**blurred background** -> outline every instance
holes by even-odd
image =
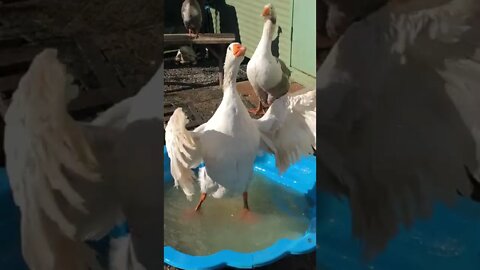
[[[33,57],[46,47],[57,48],[62,62],[66,64],[80,90],[78,97],[69,104],[69,110],[73,117],[79,120],[89,120],[114,103],[133,95],[149,80],[163,59],[162,46],[164,13],[163,8],[163,1],[153,0],[5,0],[0,2],[0,110],[3,116],[21,77],[27,70]],[[1,154],[1,162],[4,163],[3,148]],[[0,132],[3,136],[3,118]]]
[[[155,72],[163,60],[163,29],[164,13],[163,0],[1,0],[0,5],[0,136],[1,143],[0,156],[0,166],[4,166],[5,160],[3,146],[4,124],[3,117],[21,77],[25,74],[34,56],[46,48],[57,48],[61,62],[66,64],[68,72],[73,76],[74,82],[80,88],[75,98],[68,105],[69,112],[76,120],[89,121],[114,103],[136,94]],[[0,244],[0,269],[19,270],[27,269],[21,256],[19,213],[13,203],[7,179],[3,177],[0,181]],[[106,250],[99,250],[100,254],[105,255]]]

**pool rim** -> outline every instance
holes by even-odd
[[[164,263],[177,268],[193,270],[211,270],[226,267],[231,267],[243,269],[250,269],[255,267],[259,267],[271,264],[289,255],[298,255],[313,252],[316,248],[316,203],[312,203],[310,226],[302,237],[293,240],[282,238],[278,240],[272,245],[266,248],[253,252],[244,253],[228,250],[222,250],[212,254],[203,256],[196,256],[187,254],[177,250],[170,246],[164,246]],[[273,155],[269,154],[264,154],[256,158],[254,172],[264,175],[267,178],[281,184],[294,189],[299,192],[310,197],[314,200],[316,199],[316,158],[312,156],[305,157],[293,165],[280,176],[275,166],[275,159]],[[164,151],[164,181],[168,182],[173,180],[170,174],[170,162],[165,146]],[[302,175],[302,181],[296,181],[291,179],[299,178]]]

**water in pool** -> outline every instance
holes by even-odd
[[[192,211],[198,201],[199,191],[190,203],[182,191],[173,187],[173,183],[167,183],[165,187],[165,209],[164,218],[165,234],[164,245],[170,246],[182,252],[192,255],[208,255],[224,249],[240,252],[251,252],[266,248],[282,238],[293,239],[302,237],[308,227],[309,222],[308,215],[309,203],[303,195],[266,179],[256,174],[249,188],[249,205],[255,217],[255,222],[246,222],[240,218],[242,212],[243,202],[241,197],[224,199],[215,199],[209,196],[203,204],[199,214],[191,216],[185,214]]]

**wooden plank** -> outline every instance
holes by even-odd
[[[24,74],[28,69],[30,65],[30,62],[19,62],[21,63],[16,63],[8,66],[4,66],[0,65],[0,74],[3,76],[18,74]]]
[[[37,54],[42,51],[43,47],[31,46],[24,46],[26,47],[4,49],[0,51],[0,66],[4,68],[13,65],[21,63],[30,63]]]
[[[40,2],[39,0],[2,0],[4,1],[0,1],[0,9],[4,11],[8,11],[12,9],[27,8],[32,8],[37,7]]]
[[[225,46],[219,45],[215,45],[209,44],[211,45],[207,45],[209,49],[213,56],[217,59],[218,63],[218,76],[219,86],[221,87],[223,86],[224,70],[224,65],[226,50]]]
[[[6,112],[8,108],[8,106],[10,102],[10,101],[5,100],[1,99],[0,100],[0,112],[2,116],[2,120],[3,120]]]
[[[164,104],[164,115],[172,115],[175,109],[174,105],[172,104]]]
[[[18,84],[23,74],[14,74],[16,75],[11,75],[3,77],[0,77],[0,92],[10,91],[14,91],[18,86]]]
[[[164,45],[178,45],[201,44],[229,44],[235,41],[235,35],[232,33],[206,33],[202,34],[199,34],[199,38],[191,37],[187,34],[164,34]]]
[[[7,38],[0,38],[0,49],[10,48],[15,47],[19,47],[27,44],[28,42],[25,38],[21,37],[11,37]]]
[[[89,40],[84,38],[78,38],[77,43],[79,48],[85,56],[90,68],[95,74],[99,80],[101,84],[102,88],[100,89],[105,97],[110,99],[111,103],[116,103],[121,101],[129,96],[128,91],[122,87],[120,83],[115,76],[115,73],[112,67],[111,67],[104,62],[106,59],[98,48],[94,47],[93,43]]]
[[[187,103],[186,106],[188,109],[190,113],[190,123],[186,125],[188,126],[185,128],[189,129],[192,129],[197,127],[205,122],[196,109],[194,108],[192,103]]]
[[[36,2],[38,1],[24,0],[3,0],[1,1],[2,5],[8,6],[6,5],[15,5],[20,3],[31,2]]]
[[[91,107],[97,107],[105,105],[112,104],[107,98],[102,95],[100,89],[96,89],[93,91],[84,91],[80,93],[78,97],[70,102],[68,106],[69,111],[78,111],[87,109]]]
[[[97,116],[99,112],[104,111],[113,105],[113,104],[109,102],[106,98],[100,98],[94,95],[85,94],[80,96],[76,99],[71,102],[68,107],[69,109],[69,113],[75,120],[80,121],[84,121],[87,119],[91,120]]]
[[[200,115],[195,109],[191,103],[184,104],[180,104],[176,107],[175,105],[170,103],[171,104],[164,104],[164,125],[166,126],[175,109],[179,107],[182,107],[184,112],[189,120],[189,121],[186,125],[186,130],[191,130],[204,123],[203,119]]]
[[[89,91],[87,92],[83,92],[75,99],[71,101],[68,105],[68,111],[74,113],[77,111],[81,111],[86,110],[90,108],[94,108],[113,104],[111,102],[101,95],[101,93],[96,91]],[[0,99],[0,113],[4,116],[9,105],[11,101],[11,97],[7,99]]]
[[[116,99],[122,100],[125,97],[124,92],[115,96],[115,93],[122,92],[123,89],[116,78],[103,61],[103,56],[101,52],[86,42],[82,42],[82,48],[70,40],[62,38],[54,38],[46,40],[41,45],[25,45],[25,39],[19,38],[8,38],[0,41],[0,93],[2,97],[0,99],[0,114],[4,116],[11,101],[11,95],[16,90],[19,81],[28,68],[33,58],[46,46],[51,46],[56,47],[61,51],[67,47],[76,49],[74,51],[66,50],[72,53],[81,55],[81,59],[87,59],[87,65],[100,82],[100,87],[95,87],[86,91],[81,91],[76,99],[72,100],[68,105],[68,111],[75,117],[79,119],[93,115],[103,107],[112,105]]]

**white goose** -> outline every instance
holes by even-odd
[[[353,24],[338,41],[317,73],[317,89],[321,105],[317,114],[319,126],[318,148],[323,152],[319,155],[318,182],[319,188],[348,196],[352,210],[353,234],[364,241],[366,255],[377,255],[399,230],[399,223],[407,227],[417,218],[427,216],[431,213],[433,204],[439,201],[451,203],[458,197],[458,193],[468,196],[479,186],[480,170],[480,2],[476,0],[430,0],[426,1],[398,0],[389,3],[363,20]]]
[[[205,165],[199,172],[199,179],[201,191],[200,201],[194,210],[199,211],[208,193],[217,198],[243,194],[244,209],[249,210],[247,189],[253,176],[253,164],[255,157],[260,150],[272,151],[276,156],[278,168],[283,171],[292,163],[298,160],[300,156],[310,154],[315,143],[315,91],[304,92],[296,95],[287,95],[275,101],[264,116],[259,121],[251,118],[236,89],[236,77],[246,49],[240,43],[231,43],[228,48],[224,68],[225,74],[223,90],[224,95],[221,103],[209,121],[192,131],[186,131],[185,126],[187,120],[181,108],[177,108],[167,124],[165,137],[168,154],[171,160],[171,171],[177,185],[181,187],[189,199],[194,193],[194,175],[191,169],[197,166],[203,161]]]
[[[267,4],[264,8],[262,14],[265,20],[262,35],[256,49],[247,65],[247,77],[259,99],[259,104],[257,108],[250,111],[256,115],[260,114],[266,108],[276,99],[284,95],[288,92],[290,85],[289,79],[290,77],[290,72],[285,64],[278,58],[273,56],[271,48],[273,36],[277,27],[277,21],[275,9],[272,4]]]

